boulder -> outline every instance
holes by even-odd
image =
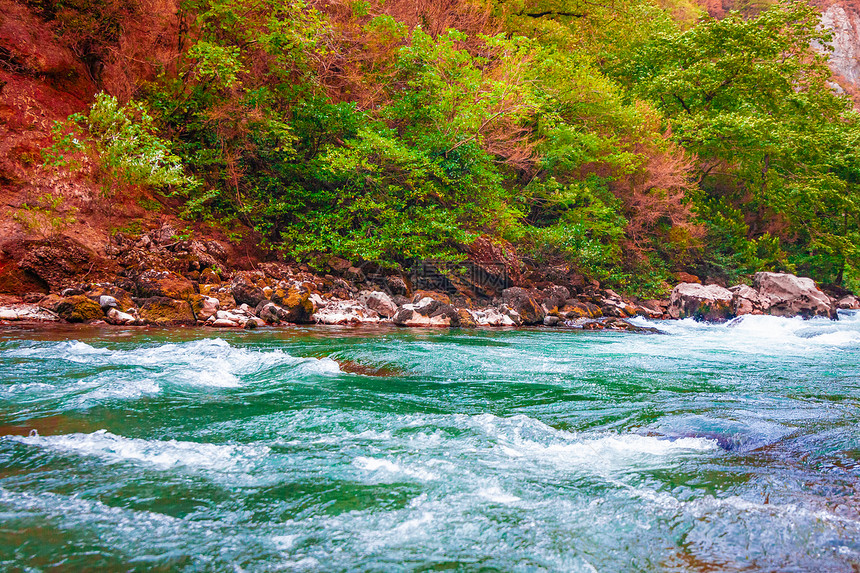
[[[330,300],[312,315],[313,321],[319,324],[336,325],[371,323],[379,322],[379,315],[373,310],[367,308],[358,302],[349,300]]]
[[[48,293],[49,289],[48,283],[41,279],[37,274],[25,269],[20,268],[14,260],[4,262],[0,260],[0,293],[19,295],[24,295],[31,292]]]
[[[65,285],[77,282],[83,277],[88,277],[88,280],[98,280],[113,268],[112,263],[101,258],[93,251],[76,240],[66,236],[58,236],[42,240],[25,242],[18,266],[22,269],[30,272],[50,287],[50,291],[58,291]]]
[[[417,290],[411,298],[411,303],[414,304],[418,303],[426,297],[444,304],[451,304],[451,300],[448,294],[442,292],[422,290]]]
[[[786,273],[760,272],[754,275],[753,280],[754,286],[765,302],[763,310],[766,314],[778,316],[800,316],[807,318],[818,316],[835,318],[835,306],[830,298],[816,286],[812,279],[805,277],[799,277]]]
[[[56,322],[60,320],[56,314],[47,311],[39,305],[24,303],[17,303],[10,306],[0,307],[0,321],[18,321],[41,322]]]
[[[361,291],[357,298],[367,308],[375,311],[380,315],[389,318],[393,317],[397,311],[397,306],[386,293],[379,291]]]
[[[248,330],[255,329],[261,327],[266,326],[266,322],[261,319],[257,317],[250,317],[244,324],[243,328]]]
[[[401,326],[418,327],[444,327],[459,326],[459,317],[457,309],[451,305],[432,298],[428,296],[415,303],[404,305],[398,309],[392,320],[394,324]]]
[[[135,283],[135,288],[138,297],[143,298],[161,297],[179,300],[183,299],[187,300],[192,295],[196,293],[196,289],[194,283],[183,277],[171,271],[165,270],[156,270],[152,269],[143,272],[137,279]]]
[[[692,283],[701,284],[702,282],[698,276],[682,271],[676,274],[676,279],[681,283]]]
[[[523,324],[537,324],[542,323],[546,313],[543,308],[529,291],[523,288],[517,287],[512,287],[502,291],[502,300],[508,307],[516,312],[521,318]]]
[[[603,315],[600,307],[592,303],[586,302],[582,302],[576,299],[568,299],[559,310],[560,315],[567,319],[574,320],[578,318],[596,318]]]
[[[150,297],[141,301],[139,315],[142,320],[149,324],[163,325],[174,324],[194,324],[195,320],[191,305],[185,300],[172,299],[167,297]]]
[[[250,314],[254,311],[245,305],[240,306],[242,307],[230,311],[220,310],[208,318],[203,325],[219,328],[232,328],[245,327],[249,321],[253,321],[255,325],[248,328],[253,328],[259,325],[264,325],[263,321],[258,319]]]
[[[475,318],[471,311],[462,308],[457,310],[459,320],[458,320],[460,328],[475,328],[477,325]]]
[[[283,322],[289,322],[290,314],[286,309],[270,301],[263,301],[255,308],[255,315],[267,323],[272,324],[277,324]]]
[[[836,300],[836,307],[839,309],[860,309],[860,300],[856,296],[850,295],[846,295]]]
[[[728,289],[715,285],[703,285],[696,283],[681,283],[673,289],[670,300],[669,315],[673,318],[693,318],[706,321],[722,321],[727,320],[733,316],[732,304],[733,295]]]
[[[2,308],[0,311],[0,321],[15,321],[20,320],[20,316],[19,316],[18,312],[13,309],[6,308]]]
[[[544,299],[543,304],[546,312],[552,312],[557,310],[564,306],[566,302],[571,296],[569,289],[562,286],[553,286],[543,290]]]
[[[543,324],[546,326],[556,326],[560,323],[560,318],[557,316],[548,315],[544,317]]]
[[[106,313],[109,308],[115,308],[118,306],[118,302],[115,297],[108,295],[100,295],[98,304]]]
[[[131,293],[115,284],[105,283],[103,284],[93,284],[85,294],[90,298],[97,301],[101,304],[101,297],[111,297],[117,301],[116,309],[124,310],[135,306]]]
[[[261,302],[267,299],[266,295],[262,288],[252,283],[243,276],[238,276],[231,281],[230,290],[236,304],[247,304],[250,306],[255,307]]]
[[[233,296],[227,287],[203,288],[204,287],[212,287],[216,285],[201,285],[201,295],[208,296],[215,298],[219,301],[219,310],[228,310],[236,307],[237,305]]]
[[[115,308],[110,308],[107,312],[105,321],[110,324],[117,325],[131,326],[132,325],[138,325],[143,323],[138,317],[130,313],[122,312]]]
[[[55,311],[60,317],[69,322],[76,323],[86,322],[103,319],[105,315],[98,303],[83,295],[76,295],[62,298],[55,306]]]
[[[221,280],[218,274],[214,272],[213,268],[206,268],[200,273],[199,280],[201,283],[218,285],[221,284]]]
[[[332,256],[327,263],[330,268],[337,273],[341,273],[353,266],[349,261],[335,256]]]
[[[191,303],[192,310],[197,320],[206,320],[220,310],[220,301],[215,297],[200,295],[192,298]]]
[[[502,305],[501,307],[492,307],[472,312],[477,326],[500,327],[504,327],[519,326],[523,323],[521,317],[514,311]]]
[[[764,303],[758,291],[747,285],[741,284],[728,288],[733,296],[732,307],[733,313],[738,316],[746,314],[761,314]]]
[[[310,323],[314,322],[312,316],[316,310],[313,302],[311,299],[311,294],[306,288],[297,286],[290,286],[285,293],[281,294],[277,292],[272,296],[272,301],[281,306],[286,312],[285,318],[280,319],[286,322],[297,323]]]
[[[385,287],[391,295],[408,295],[409,289],[404,279],[399,276],[393,275],[384,278],[384,283]]]

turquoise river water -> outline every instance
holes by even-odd
[[[665,335],[549,330],[436,330],[317,327],[228,332],[206,330],[8,329],[0,333],[0,571],[702,571],[860,571],[860,316],[845,313],[838,321],[750,317],[729,326],[686,321],[654,323]]]

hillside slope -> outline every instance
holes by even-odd
[[[96,3],[0,0],[0,233],[6,241],[3,269],[11,265],[24,242],[64,235],[109,259],[115,235],[135,237],[169,224],[182,237],[220,241],[246,268],[266,259],[296,261],[322,270],[332,256],[393,271],[424,259],[459,260],[472,255],[476,237],[514,253],[534,268],[561,266],[624,291],[658,295],[682,271],[722,285],[758,270],[789,270],[852,287],[858,281],[858,161],[853,140],[857,119],[836,92],[858,93],[859,12],[855,2],[824,3],[816,15],[793,3],[745,8],[746,20],[727,17],[731,4],[709,2],[703,7],[722,20],[700,20],[694,4],[629,1],[607,7],[562,0],[407,2],[261,2],[200,0],[180,6],[171,0],[101,0]],[[832,32],[831,77],[814,57],[819,19]],[[712,43],[728,33],[738,39],[734,49]],[[759,41],[776,30],[777,45]]]

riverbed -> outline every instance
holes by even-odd
[[[749,316],[730,324],[635,320],[662,335],[544,329],[431,330],[386,328],[308,327],[222,332],[201,329],[9,328],[0,332],[0,570],[195,571],[403,571],[430,570],[567,571],[856,571],[860,566],[860,316],[844,312],[838,321]]]

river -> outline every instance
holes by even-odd
[[[860,316],[848,313],[837,322],[749,316],[731,325],[636,320],[665,334],[586,332],[556,329],[466,330],[372,329],[305,327],[231,332],[196,329],[7,328],[0,333],[0,567],[12,571],[673,571],[857,571],[860,566]]]

